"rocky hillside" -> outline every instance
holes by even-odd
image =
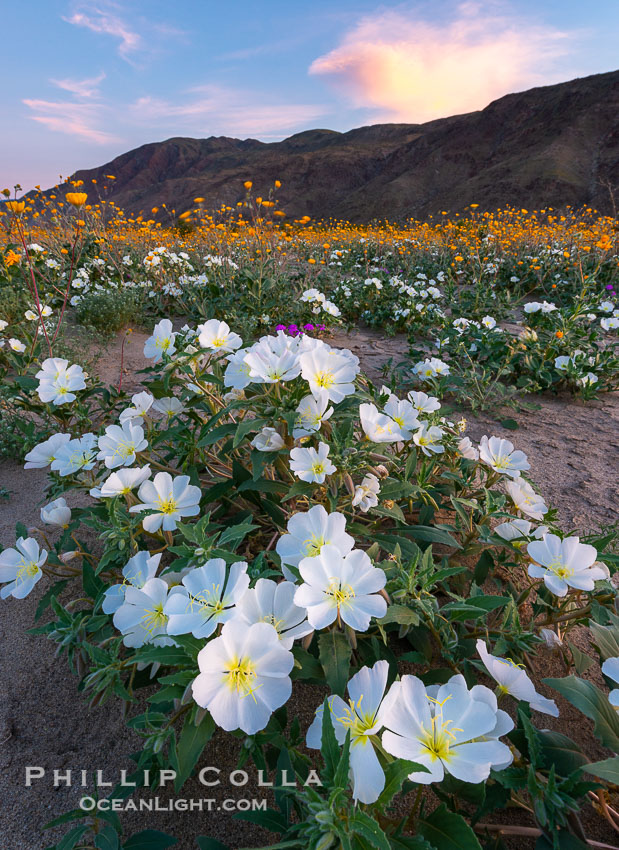
[[[490,210],[507,204],[532,208],[592,205],[602,211],[612,211],[611,186],[619,206],[619,71],[508,95],[475,112],[418,125],[388,124],[365,127],[342,133],[319,129],[302,132],[275,144],[217,136],[205,139],[175,138],[138,147],[95,169],[76,172],[75,178],[108,186],[108,197],[129,212],[136,213],[166,204],[178,214],[193,206],[193,199],[200,195],[208,208],[234,204],[244,196],[243,181],[251,179],[257,192],[265,194],[276,179],[281,180],[280,205],[290,216],[332,217],[353,220],[421,218],[441,210],[456,211],[473,202]],[[104,179],[108,173],[117,177],[113,183]]]

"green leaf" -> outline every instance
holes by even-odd
[[[568,776],[587,763],[587,758],[575,742],[568,737],[560,733],[547,730],[537,730],[545,765],[554,765],[556,772],[563,776]]]
[[[380,826],[370,815],[359,809],[355,809],[352,815],[349,819],[349,830],[359,835],[370,843],[370,845],[378,850],[391,850],[389,841],[383,830]]]
[[[47,607],[51,604],[51,600],[59,595],[70,580],[66,579],[54,582],[39,601],[35,614],[34,621],[37,622],[40,618]]]
[[[462,547],[455,538],[450,535],[447,531],[431,526],[419,525],[415,526],[397,527],[398,534],[404,533],[410,535],[415,539],[430,543],[435,542],[454,548],[461,549]]]
[[[384,772],[385,774],[385,785],[377,800],[375,805],[384,808],[389,805],[394,796],[399,793],[404,783],[412,772],[429,772],[425,766],[412,762],[398,759],[386,765]]]
[[[519,426],[518,422],[512,418],[506,418],[508,419],[501,420],[500,424],[505,428],[509,430],[518,430]]]
[[[163,665],[170,666],[188,666],[192,661],[182,647],[166,646],[158,646],[148,645],[139,649],[133,657],[133,660],[140,663],[145,662],[157,662]]]
[[[615,785],[619,785],[619,755],[605,760],[593,763],[587,764],[582,768],[584,772],[592,774]]]
[[[277,811],[273,809],[250,811],[237,813],[233,818],[254,823],[276,834],[280,834],[286,831],[287,825],[285,818]]]
[[[247,434],[253,431],[259,431],[263,426],[267,424],[268,420],[264,419],[249,419],[241,422],[237,427],[233,442],[233,448],[236,448],[240,444]]]
[[[589,668],[593,662],[592,658],[582,651],[572,643],[568,641],[568,645],[572,654],[576,671],[580,677]]]
[[[405,605],[399,604],[393,604],[388,607],[387,613],[377,621],[382,625],[393,623],[397,623],[403,625],[417,625],[419,622],[419,617],[412,609]]]
[[[88,559],[83,558],[82,563],[82,580],[85,593],[94,600],[96,600],[99,594],[104,587],[105,586],[102,580],[96,576],[93,568]]]
[[[228,846],[220,842],[215,839],[204,836],[197,836],[196,839],[198,846],[202,850],[231,850]]]
[[[418,825],[418,832],[438,850],[481,850],[481,846],[474,832],[462,816],[448,810],[443,802],[434,812],[426,818],[420,818]]]
[[[178,843],[177,839],[160,831],[147,829],[133,835],[127,841],[123,843],[123,850],[163,850]]]
[[[619,718],[605,695],[590,682],[573,676],[562,678],[554,678],[544,679],[543,682],[559,692],[566,699],[588,717],[594,721],[594,732],[601,742],[615,753],[619,753]]]
[[[343,696],[348,680],[352,649],[346,636],[341,631],[322,632],[318,637],[319,655],[320,661],[327,681],[333,693]]]
[[[210,714],[206,714],[198,726],[194,725],[192,713],[190,713],[185,722],[176,746],[177,775],[175,779],[175,789],[177,793],[184,783],[188,779],[205,747],[214,733],[216,726]]]
[[[72,850],[84,834],[89,830],[89,826],[85,825],[81,825],[75,827],[68,832],[55,847],[55,850]]]
[[[327,781],[331,780],[335,774],[340,758],[340,749],[335,734],[331,717],[331,710],[327,697],[323,704],[321,732],[321,752],[325,765],[325,772]]]
[[[99,850],[118,850],[119,846],[119,839],[118,834],[113,827],[106,825],[97,835],[94,842],[95,846]]]

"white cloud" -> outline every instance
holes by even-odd
[[[310,74],[325,75],[355,106],[374,109],[373,121],[419,122],[480,109],[499,96],[532,86],[560,80],[565,75],[556,71],[552,80],[554,60],[566,53],[573,34],[532,23],[506,11],[493,13],[474,2],[458,5],[452,22],[431,23],[403,10],[382,11],[365,17],[346,35],[338,47],[315,60],[310,67]]]
[[[68,78],[60,80],[54,79],[49,79],[53,84],[62,89],[71,93],[80,98],[87,99],[93,99],[100,96],[99,85],[105,78],[105,73],[101,72],[97,77],[78,80]]]
[[[87,5],[84,11],[79,10],[69,17],[62,18],[67,22],[73,25],[89,29],[94,32],[109,35],[120,40],[118,51],[121,58],[128,59],[129,54],[143,48],[143,40],[141,35],[132,29],[128,23],[111,10],[95,7],[91,7]]]
[[[54,131],[81,138],[99,145],[123,141],[117,136],[98,127],[103,121],[105,108],[98,104],[58,102],[36,99],[24,99],[23,103],[36,113],[28,117]]]

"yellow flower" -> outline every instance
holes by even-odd
[[[282,184],[281,185],[281,181],[277,180],[275,180],[274,184],[275,188],[280,188]]]
[[[6,267],[10,267],[11,266],[19,263],[21,259],[21,256],[12,250],[9,250],[6,254],[4,258],[4,262]]]
[[[25,201],[18,201],[12,200],[14,201],[6,201],[5,205],[7,209],[16,214],[20,214],[24,211],[25,207]]]
[[[76,207],[81,207],[86,202],[87,198],[87,194],[78,192],[72,192],[66,194],[66,201]]]
[[[243,185],[246,190],[250,190],[251,189],[253,184],[252,181],[248,181],[250,180],[246,181],[245,181]]]

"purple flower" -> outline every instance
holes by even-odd
[[[282,324],[278,324],[275,328],[276,331],[286,331],[286,325]]]
[[[613,284],[608,284],[607,286],[606,284],[606,289],[609,290],[613,290]]]
[[[314,325],[310,323],[303,325],[303,330],[307,332],[315,330],[314,329]]]

